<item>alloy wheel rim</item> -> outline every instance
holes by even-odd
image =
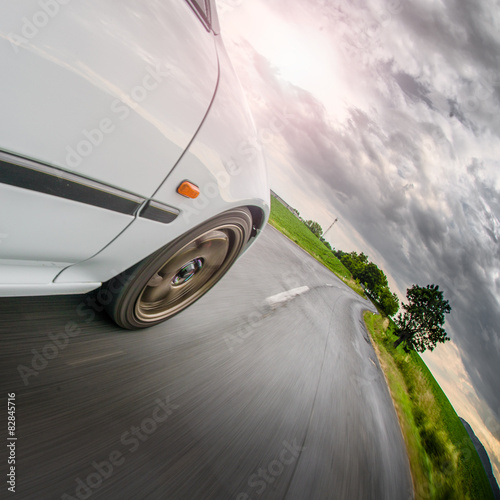
[[[204,233],[189,242],[171,256],[159,268],[148,281],[141,291],[136,301],[134,313],[137,319],[143,322],[156,322],[172,316],[192,303],[207,291],[221,276],[230,265],[243,246],[245,234],[241,227],[235,224],[227,224]]]

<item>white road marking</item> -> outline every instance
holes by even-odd
[[[288,291],[282,292],[272,296],[266,298],[265,303],[272,308],[274,308],[281,304],[286,302],[310,290],[309,286],[303,286],[301,287],[295,288]]]

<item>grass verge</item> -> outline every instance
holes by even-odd
[[[493,499],[493,495],[486,475],[474,446],[454,409],[423,361],[416,352],[406,353],[401,346],[396,349],[392,346],[396,338],[393,323],[377,314],[365,312],[365,322],[372,338],[374,347],[387,380],[406,444],[415,490],[415,499]]]
[[[294,215],[281,203],[273,197],[271,197],[271,211],[269,223],[278,230],[301,247],[317,260],[330,270],[356,292],[360,295],[364,297],[364,293],[362,287],[353,278],[349,271],[321,241],[318,237],[311,232],[304,222],[300,220]]]

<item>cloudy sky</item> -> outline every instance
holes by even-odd
[[[458,412],[469,422],[487,449],[499,481],[500,477],[500,30],[500,1],[424,0],[217,0],[226,46],[246,93],[269,161],[271,187],[306,218],[317,220],[325,230],[336,217],[340,219],[327,236],[334,247],[346,251],[363,251],[389,275],[391,288],[403,298],[411,284],[438,284],[453,308],[446,325],[452,341],[423,356]]]

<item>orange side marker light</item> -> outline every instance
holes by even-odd
[[[179,186],[176,191],[183,196],[194,199],[198,197],[200,193],[200,191],[199,187],[192,183],[188,181],[183,181]]]

